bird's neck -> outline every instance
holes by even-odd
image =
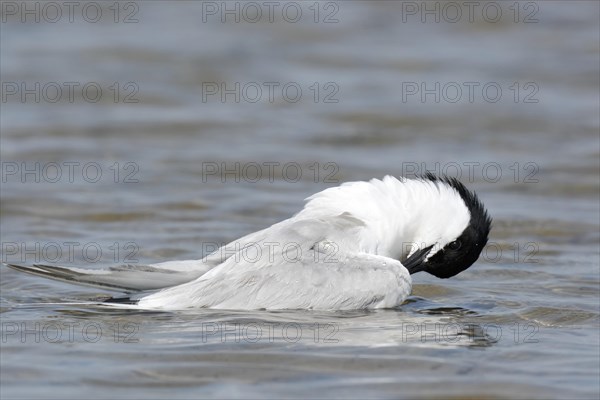
[[[311,197],[303,212],[318,213],[322,215],[337,215],[347,212],[366,223],[366,231],[360,242],[361,250],[397,259],[403,259],[415,246],[419,247],[433,245],[444,237],[452,224],[465,224],[469,218],[469,213],[459,194],[452,188],[446,185],[427,181],[405,179],[401,180],[389,176],[381,180],[374,179],[368,182],[355,182],[326,190]]]

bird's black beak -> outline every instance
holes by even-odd
[[[408,270],[411,275],[424,270],[424,266],[423,262],[425,258],[429,252],[433,247],[433,245],[427,247],[417,251],[414,253],[402,263],[404,267]]]

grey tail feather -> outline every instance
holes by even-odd
[[[104,301],[104,303],[111,303],[137,305],[139,302],[139,300],[131,299],[131,297],[112,297]]]
[[[32,266],[26,266],[15,264],[6,263],[5,265],[15,270],[55,280],[88,286],[104,288],[104,289],[123,292],[139,292],[139,290],[134,288],[125,287],[104,282],[92,282],[79,280],[86,275],[66,268],[65,268],[40,264],[35,264]]]

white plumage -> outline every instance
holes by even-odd
[[[12,266],[20,270],[56,279],[132,292],[167,287],[152,294],[142,293],[137,295],[138,307],[152,309],[181,309],[193,307],[204,307],[226,309],[311,309],[332,310],[388,308],[402,304],[411,291],[411,275],[400,260],[418,256],[417,250],[432,247],[415,262],[424,265],[429,258],[444,251],[445,246],[463,234],[472,220],[471,210],[457,186],[457,181],[432,177],[399,180],[388,175],[382,180],[374,179],[368,182],[353,182],[327,189],[308,198],[305,207],[295,216],[232,242],[201,260],[175,261],[145,266],[126,266],[100,272],[45,266]]]

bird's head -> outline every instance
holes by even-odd
[[[469,191],[462,183],[455,179],[446,177],[440,178],[428,173],[422,179],[436,185],[440,189],[454,191],[457,209],[446,213],[434,225],[436,229],[427,236],[431,238],[419,249],[414,249],[407,259],[402,262],[411,274],[424,271],[439,278],[449,278],[467,269],[476,261],[487,242],[492,221],[483,205],[474,192]]]

